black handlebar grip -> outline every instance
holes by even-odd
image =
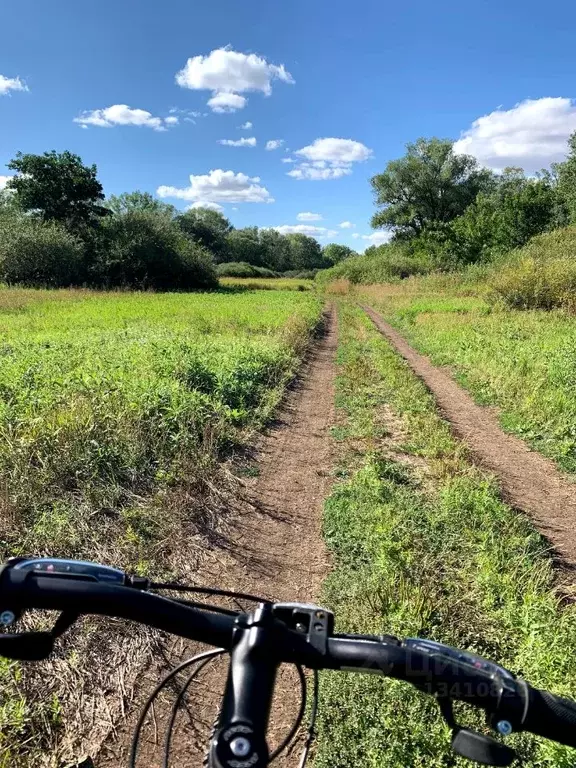
[[[546,691],[531,688],[526,716],[522,725],[522,729],[569,746],[576,747],[576,702],[554,695]]]

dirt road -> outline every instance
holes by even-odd
[[[335,356],[337,337],[335,312],[330,311],[326,317],[325,328],[311,349],[298,380],[289,393],[276,421],[255,445],[249,466],[255,476],[247,479],[243,495],[249,511],[232,518],[226,545],[210,555],[198,576],[199,582],[287,601],[310,601],[316,598],[329,565],[328,556],[321,537],[322,502],[329,490],[332,463],[330,429],[334,421],[334,400]],[[200,681],[189,701],[194,721],[184,713],[174,737],[170,766],[202,766],[208,734],[222,690],[225,669],[222,665]],[[117,731],[104,746],[96,762],[98,768],[126,766],[132,729],[142,702],[159,678],[162,664],[157,664],[144,675],[131,710]],[[278,743],[289,728],[298,705],[297,682],[293,670],[283,670],[280,675],[270,734],[272,744]],[[139,755],[138,764],[150,768],[162,765],[163,732],[169,706],[164,712],[157,708]],[[171,662],[181,660],[203,649],[181,643],[172,650]],[[284,762],[281,757],[274,765],[294,767],[298,759],[293,755]]]
[[[503,431],[493,410],[477,405],[468,393],[457,384],[449,373],[433,365],[428,358],[418,353],[374,310],[365,305],[364,309],[376,326],[408,363],[412,369],[424,382],[435,397],[443,417],[450,422],[456,435],[465,442],[480,465],[494,473],[498,480],[504,497],[509,504],[530,516],[539,530],[550,542],[565,572],[573,570],[569,564],[576,563],[576,485],[550,461],[529,448],[523,441]]]

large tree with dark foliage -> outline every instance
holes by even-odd
[[[259,230],[259,236],[260,244],[263,249],[263,256],[265,260],[265,266],[277,272],[282,272],[293,268],[292,257],[290,242],[286,236],[271,228],[264,228]]]
[[[132,192],[124,192],[117,196],[112,194],[106,201],[106,205],[114,214],[123,214],[138,211],[145,211],[163,214],[173,219],[177,212],[174,206],[154,198],[151,193],[137,190]]]
[[[263,266],[268,267],[266,260],[266,249],[260,239],[258,228],[254,226],[238,229],[234,229],[227,235],[227,250],[230,262],[243,262],[257,266]]]
[[[358,255],[353,249],[345,245],[334,243],[330,243],[323,248],[323,257],[331,264],[335,264],[348,258]]]
[[[92,271],[92,281],[98,285],[131,287],[146,290],[186,290],[212,287],[217,283],[211,255],[203,246],[186,238],[175,222],[160,212],[143,210],[112,216],[102,225],[102,239]]]
[[[229,257],[228,250],[227,237],[233,229],[228,219],[221,212],[208,208],[195,208],[187,211],[177,217],[176,221],[185,235],[211,252],[216,263],[235,260]]]
[[[15,193],[18,205],[23,211],[36,213],[44,222],[53,221],[59,222],[71,230],[79,230],[96,222],[111,212],[102,203],[104,199],[103,188],[97,178],[97,170],[95,165],[89,166],[84,165],[80,157],[68,151],[61,153],[51,151],[41,155],[17,153],[16,157],[8,164],[8,168],[16,172],[15,176],[8,181],[7,188]]]
[[[567,211],[553,176],[546,172],[537,177],[526,177],[521,168],[508,168],[496,180],[492,192],[479,194],[462,216],[454,220],[450,226],[450,237],[453,243],[451,247],[459,262],[471,263],[489,258],[495,253],[503,253],[522,246],[536,235],[567,223]]]
[[[299,270],[308,270],[321,268],[327,266],[322,254],[322,250],[317,240],[309,236],[298,233],[287,235],[291,249],[293,268]]]
[[[371,180],[377,204],[381,209],[373,216],[372,226],[376,228],[382,227],[394,230],[396,237],[409,239],[419,235],[427,229],[443,225],[461,215],[475,199],[479,192],[489,189],[493,183],[493,173],[479,167],[475,157],[454,153],[452,141],[435,138],[427,139],[422,138],[413,143],[407,144],[407,152],[403,157],[389,162],[384,172],[374,176]]]

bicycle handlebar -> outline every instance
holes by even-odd
[[[408,682],[442,700],[458,699],[486,710],[493,726],[503,734],[502,723],[517,731],[525,730],[576,748],[576,703],[531,687],[506,670],[487,660],[428,640],[398,640],[392,637],[360,636],[332,634],[330,625],[314,622],[314,617],[330,613],[315,606],[280,604],[271,608],[266,630],[274,640],[266,646],[276,665],[286,662],[299,664],[315,670],[328,669],[361,672],[374,672]],[[0,572],[0,622],[8,623],[5,616],[17,617],[26,609],[46,609],[60,611],[73,619],[82,614],[93,614],[131,620],[192,640],[233,652],[240,630],[256,631],[265,625],[254,620],[255,614],[222,615],[211,610],[192,606],[130,586],[127,579],[100,580],[85,573],[64,574],[22,569],[9,562]],[[0,635],[0,655],[27,659],[44,658],[54,638],[48,633],[25,633],[20,635]],[[308,633],[302,633],[302,625],[285,618],[299,610],[312,616]],[[312,636],[320,626],[324,642]]]
[[[30,608],[62,611],[77,614],[91,614],[131,620],[185,638],[224,648],[229,650],[234,621],[232,617],[217,614],[187,606],[165,597],[126,586],[82,580],[76,578],[4,570],[0,575],[0,595],[3,603],[2,607],[17,611]]]
[[[576,703],[572,701],[539,689],[529,687],[529,699],[526,716],[524,723],[524,730],[569,746],[576,746]]]

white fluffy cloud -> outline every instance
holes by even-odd
[[[242,147],[256,147],[257,141],[255,137],[251,137],[249,138],[243,138],[236,140],[228,139],[224,139],[218,140],[218,143],[225,146]]]
[[[234,111],[243,107],[247,100],[237,94],[258,91],[269,97],[272,91],[272,81],[278,80],[288,83],[294,83],[292,76],[283,65],[275,65],[270,63],[263,57],[253,54],[245,54],[226,47],[211,51],[207,56],[199,55],[188,59],[184,67],[176,75],[176,83],[182,87],[197,90],[212,90],[213,96],[207,104],[215,111]]]
[[[196,118],[199,118],[203,116],[201,112],[174,107],[169,109],[169,113],[172,117],[166,118],[167,124],[177,124],[180,118],[185,122],[196,123]],[[172,119],[174,116],[175,120]]]
[[[316,139],[312,144],[301,149],[294,153],[304,157],[310,161],[323,161],[335,166],[345,166],[355,162],[365,161],[372,156],[372,151],[360,142],[348,139],[329,138]]]
[[[566,156],[568,136],[576,130],[576,104],[570,98],[552,97],[522,101],[513,108],[508,110],[498,109],[475,120],[470,128],[464,132],[454,146],[455,152],[474,155],[483,165],[499,170],[509,166],[520,166],[529,172],[537,170],[553,162],[562,160]]]
[[[355,239],[361,239],[367,241],[367,245],[380,245],[389,242],[391,238],[393,233],[391,231],[381,230],[373,233],[369,235],[361,235],[357,233],[353,233],[352,236]]]
[[[28,91],[28,87],[19,77],[13,78],[9,78],[5,76],[0,74],[0,95],[5,95],[12,91]]]
[[[344,221],[339,224],[340,229],[350,229],[355,227],[355,226],[352,222],[348,221]]]
[[[233,203],[248,202],[258,203],[259,202],[271,203],[275,201],[266,188],[260,185],[260,177],[250,177],[245,174],[215,169],[204,175],[190,175],[190,186],[183,188],[178,188],[170,186],[160,186],[157,191],[158,196],[164,198],[174,198],[194,202],[202,201],[207,202]]]
[[[215,210],[221,212],[224,210],[222,206],[217,203],[208,201],[197,201],[188,206],[187,206],[186,210],[200,209],[204,208],[205,209]]]
[[[352,173],[351,169],[338,167],[333,168],[329,167],[323,167],[307,163],[302,163],[297,167],[286,174],[298,180],[324,180],[340,178]]]
[[[0,190],[3,190],[8,182],[12,177],[13,176],[0,175]]]
[[[281,162],[287,164],[292,164],[296,162],[293,158],[287,157],[283,157],[285,158],[281,158]]]
[[[271,151],[275,150],[279,148],[283,145],[284,141],[283,139],[279,139],[275,140],[271,140],[267,141],[266,145],[266,149],[267,151]]]
[[[253,125],[253,123],[249,121],[246,121],[245,123],[238,127],[242,130],[248,130],[252,129]]]
[[[217,92],[208,100],[207,104],[215,113],[231,113],[244,108],[248,99],[235,93]]]
[[[140,109],[133,109],[127,105],[119,104],[107,108],[84,112],[78,117],[73,120],[83,127],[93,126],[100,127],[110,127],[122,125],[141,126],[149,127],[157,131],[165,131],[168,127],[178,123],[178,118],[174,116],[165,118],[153,116],[150,112]]]
[[[365,161],[372,157],[372,151],[362,143],[350,139],[330,138],[321,138],[315,140],[312,144],[299,149],[294,153],[305,160],[300,161],[298,167],[288,172],[289,176],[299,180],[307,179],[312,180],[320,180],[335,179],[352,173],[352,167],[354,163]]]
[[[308,224],[301,224],[297,225],[284,225],[272,228],[284,235],[291,234],[302,234],[320,239],[324,239],[328,237],[332,237],[337,234],[337,230],[331,230],[324,227],[319,227]]]
[[[297,221],[307,221],[309,222],[314,221],[321,221],[323,217],[320,214],[311,212],[302,212],[297,214]]]

